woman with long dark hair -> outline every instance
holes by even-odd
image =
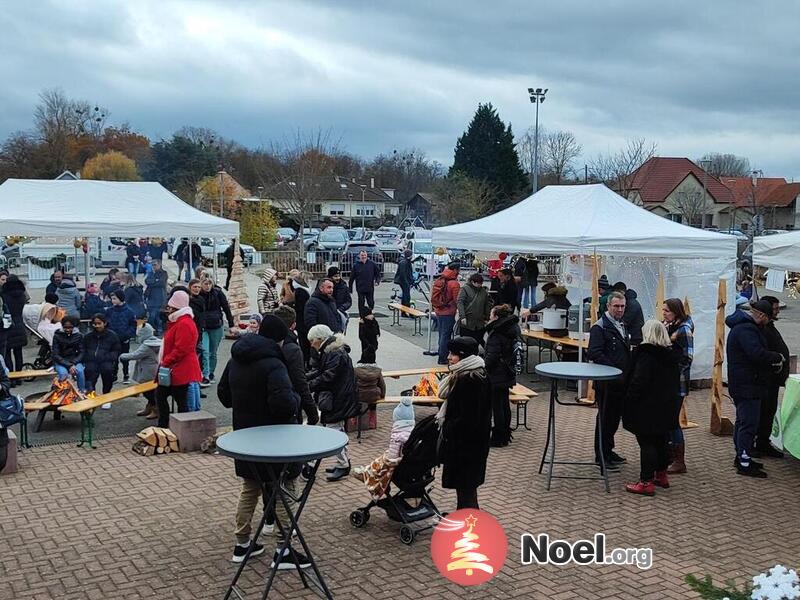
[[[12,274],[7,279],[2,288],[2,298],[5,309],[10,315],[12,323],[10,328],[6,332],[6,339],[5,362],[10,372],[22,370],[23,358],[23,349],[27,344],[27,335],[22,316],[24,307],[30,299],[24,284],[17,276]],[[12,380],[12,387],[19,385],[16,380]]]
[[[663,322],[666,327],[674,348],[680,351],[680,401],[682,406],[689,393],[691,364],[693,359],[693,343],[694,323],[686,311],[683,302],[678,298],[671,298],[664,301],[663,314]],[[686,473],[685,454],[685,440],[683,430],[679,427],[670,431],[669,436],[671,461],[668,469],[669,473],[675,474]]]

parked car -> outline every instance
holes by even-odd
[[[344,249],[349,240],[346,230],[339,228],[328,227],[319,234],[317,241],[317,249],[329,251],[340,252]]]
[[[732,235],[736,237],[740,241],[746,242],[750,239],[748,235],[739,229],[733,228],[728,229],[724,229],[719,231],[719,233],[728,235]]]
[[[303,228],[303,244],[304,250],[308,251],[315,250],[318,244],[318,237],[320,233],[320,230],[316,228]]]
[[[359,241],[368,239],[368,235],[370,232],[366,228],[358,227],[352,229],[348,229],[348,235],[350,240]]]
[[[760,234],[766,236],[780,234],[786,233],[789,231],[782,229],[766,229]]]
[[[408,242],[407,248],[412,250],[412,261],[419,264],[424,265],[430,256],[433,255],[435,261],[438,266],[445,266],[451,262],[451,256],[447,251],[443,254],[436,254],[434,248],[430,239],[413,239]]]
[[[282,227],[277,229],[277,241],[279,245],[285,244],[292,241],[297,238],[297,232],[293,228],[287,227]]]
[[[377,244],[381,251],[386,252],[398,252],[404,248],[398,233],[379,229],[374,233],[372,238]]]

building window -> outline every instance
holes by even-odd
[[[357,207],[356,216],[375,216],[375,205],[361,205]]]
[[[314,204],[313,207],[313,212],[316,214],[321,214],[322,210],[322,205],[320,204]]]
[[[345,213],[345,208],[344,204],[330,204],[330,216],[343,216]]]
[[[667,215],[667,218],[672,221],[678,223],[682,223],[682,214],[671,213]]]

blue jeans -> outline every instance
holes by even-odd
[[[202,345],[203,349],[202,358],[202,368],[203,376],[208,379],[214,374],[217,364],[217,350],[221,342],[223,335],[223,326],[215,329],[208,329],[203,331],[202,338]]]
[[[75,379],[77,383],[78,389],[82,392],[86,392],[86,386],[84,368],[83,364],[79,363],[74,365],[76,369]],[[69,369],[65,366],[56,364],[55,368],[59,381],[64,381],[70,376]]]
[[[522,287],[522,308],[530,308],[536,304],[536,285],[527,285]]]
[[[159,336],[161,335],[163,328],[163,323],[161,317],[161,306],[154,306],[152,307],[148,307],[148,322],[153,328],[156,335]]]
[[[448,348],[448,344],[452,334],[455,323],[455,315],[437,315],[439,339],[439,343],[438,350],[439,350],[438,359],[438,364],[447,364]]]
[[[127,261],[126,266],[128,273],[133,275],[135,280],[138,274],[138,262],[136,261]]]

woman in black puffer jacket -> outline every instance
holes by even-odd
[[[202,316],[203,325],[202,338],[202,343],[204,350],[204,358],[201,366],[205,383],[214,381],[217,362],[217,350],[224,336],[223,317],[227,318],[229,328],[233,330],[234,322],[227,299],[224,293],[210,278],[202,279],[202,290],[200,294],[203,299],[204,309]]]
[[[510,390],[516,383],[514,346],[522,338],[517,318],[505,304],[493,308],[490,314],[490,320],[486,328],[488,335],[484,360],[491,387],[493,422],[491,444],[495,447],[507,446],[511,438],[511,413],[509,399]]]
[[[12,325],[6,332],[6,340],[5,363],[10,371],[21,370],[23,362],[22,348],[27,345],[27,334],[22,317],[23,309],[29,299],[24,283],[15,275],[10,275],[2,289],[2,297],[5,310],[11,315]],[[12,380],[12,387],[19,385],[16,380]]]

